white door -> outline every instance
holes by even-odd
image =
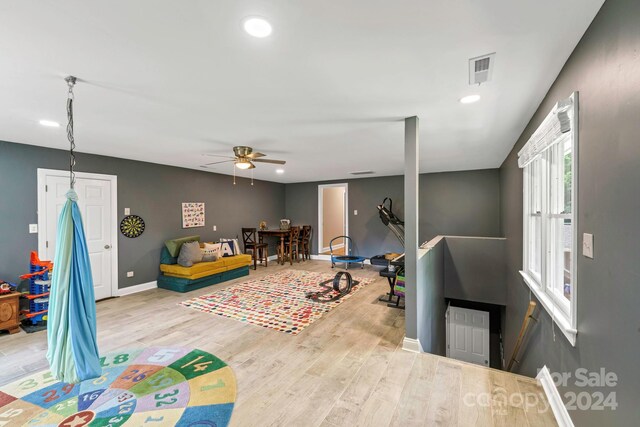
[[[489,312],[480,311],[456,307],[450,307],[447,316],[447,355],[452,358],[485,366],[489,366],[489,338],[490,334],[489,323]]]
[[[112,237],[111,229],[112,225],[112,188],[110,180],[92,179],[76,177],[75,191],[78,195],[78,204],[82,217],[90,260],[95,291],[96,300],[112,297],[113,264]],[[45,182],[44,212],[45,218],[41,223],[46,227],[40,230],[44,237],[46,253],[40,255],[40,259],[54,260],[56,243],[58,218],[66,200],[66,194],[69,189],[69,176],[45,175]]]

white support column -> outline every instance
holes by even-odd
[[[405,160],[404,183],[405,243],[405,269],[406,291],[405,303],[406,311],[405,315],[406,323],[405,343],[417,340],[417,290],[416,286],[417,282],[418,233],[419,179],[419,120],[417,116],[405,118],[405,131],[404,152]]]

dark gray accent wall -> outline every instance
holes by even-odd
[[[446,355],[446,324],[445,315],[446,311],[444,257],[446,243],[442,236],[429,242],[433,245],[429,250],[420,249],[417,264],[417,273],[420,278],[417,293],[417,324],[418,338],[422,347],[423,351],[442,356]]]
[[[507,300],[505,250],[507,240],[499,238],[473,238],[446,236],[445,241],[444,260],[445,294],[446,298],[494,304],[505,305]]]
[[[257,180],[252,187],[248,179],[238,179],[235,187],[230,176],[136,161],[78,153],[76,171],[118,175],[118,222],[122,219],[125,206],[144,219],[146,226],[144,233],[136,239],[129,239],[118,233],[119,257],[119,288],[155,281],[159,273],[159,257],[163,242],[167,239],[199,233],[203,240],[215,240],[219,238],[241,236],[241,227],[257,227],[261,219],[275,225],[284,216],[285,185]],[[68,155],[65,151],[0,141],[0,278],[13,281],[21,274],[28,272],[29,252],[37,249],[37,234],[28,234],[28,224],[37,222],[37,168],[65,170],[68,166]],[[206,227],[181,229],[181,203],[188,201],[206,202]],[[126,278],[126,271],[135,271],[134,278]],[[212,225],[217,225],[217,232],[212,231]]]
[[[420,243],[424,242],[433,238],[438,235],[463,236],[501,237],[500,222],[500,178],[498,169],[421,174],[420,179]]]
[[[403,176],[393,176],[391,177],[367,178],[338,181],[286,184],[286,215],[295,225],[309,224],[314,227],[314,234],[312,240],[312,254],[318,254],[317,228],[318,224],[318,185],[341,182],[348,183],[349,232],[354,244],[353,252],[366,256],[371,256],[391,251],[403,252],[402,247],[397,239],[385,225],[380,221],[376,207],[386,197],[391,197],[394,201],[394,211],[402,218],[404,217],[403,200]],[[354,210],[358,210],[358,216],[354,215]]]
[[[500,186],[499,169],[473,171],[420,174],[419,229],[419,241],[424,242],[438,235],[462,235],[492,237],[500,237]],[[402,248],[395,236],[380,221],[376,207],[386,197],[392,197],[394,211],[400,218],[404,218],[403,175],[383,177],[364,178],[336,181],[299,183],[286,185],[286,215],[295,224],[310,224],[317,228],[318,218],[318,185],[346,181],[349,185],[349,222],[350,234],[359,253],[365,256],[371,256],[391,251],[402,252]],[[317,243],[314,236],[312,251],[317,255]],[[358,210],[358,216],[353,215],[353,210]]]
[[[575,373],[576,368],[585,368],[596,373],[603,368],[616,374],[620,382],[613,388],[578,388],[572,379],[567,386],[560,388],[561,394],[568,392],[615,392],[619,407],[614,411],[570,411],[574,422],[578,426],[638,425],[640,418],[640,371],[638,364],[640,349],[639,309],[640,305],[640,2],[636,0],[607,0],[579,43],[501,168],[502,228],[507,239],[508,281],[508,297],[505,323],[506,357],[511,355],[529,299],[529,290],[518,274],[522,266],[522,172],[517,166],[517,153],[556,102],[579,90],[579,133],[577,225],[580,248],[583,233],[593,233],[595,259],[588,259],[579,254],[577,264],[577,342],[574,348],[557,329],[554,338],[551,316],[542,309],[538,309],[538,321],[531,330],[519,357],[518,372],[533,376],[545,364],[553,372]]]

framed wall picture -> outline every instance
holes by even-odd
[[[205,227],[205,202],[182,202],[182,228]]]

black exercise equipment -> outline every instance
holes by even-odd
[[[377,206],[379,213],[380,218],[384,225],[388,227],[394,234],[399,240],[403,246],[405,245],[404,234],[405,234],[404,225],[404,221],[400,220],[392,211],[392,198],[385,198],[381,204]],[[384,205],[388,201],[388,208]]]
[[[305,297],[317,302],[330,302],[338,300],[349,293],[353,286],[359,285],[359,281],[354,281],[349,273],[345,271],[341,271],[336,274],[333,279],[325,281],[319,284],[326,289],[325,290],[316,292],[307,292]]]
[[[380,302],[387,302],[389,307],[405,308],[400,306],[399,307],[400,297],[394,294],[394,288],[396,280],[396,274],[397,270],[404,267],[404,253],[392,259],[387,259],[386,255],[378,255],[370,258],[370,261],[373,266],[384,267],[380,272],[380,276],[387,278],[390,288],[389,293],[379,298]],[[405,232],[404,227],[404,222],[393,213],[392,204],[392,199],[387,197],[381,204],[377,206],[380,218],[384,225],[388,227],[398,239],[404,248],[404,236]],[[388,208],[386,205],[388,201]],[[394,296],[396,299],[394,302]]]
[[[388,303],[387,306],[404,309],[404,306],[399,305],[401,296],[395,296],[394,289],[398,270],[404,268],[404,254],[403,254],[391,260],[386,259],[384,255],[378,255],[371,258],[371,264],[375,266],[384,267],[379,273],[379,275],[387,278],[390,289],[389,293],[379,298],[379,301]],[[397,299],[394,301],[394,297]]]

